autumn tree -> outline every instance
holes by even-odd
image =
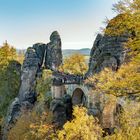
[[[31,112],[29,111],[23,112],[22,115],[18,119],[16,123],[9,132],[8,135],[8,140],[51,140],[51,134],[54,133],[53,125],[51,123],[51,113],[49,111],[43,112],[40,114],[38,114],[34,108]]]
[[[131,57],[129,63],[122,65],[120,69],[116,72],[112,72],[111,70],[106,69],[100,73],[93,76],[89,81],[93,81],[90,83],[94,83],[96,90],[106,93],[110,93],[118,96],[119,95],[131,94],[140,93],[140,25],[140,0],[132,0],[134,1],[128,0],[122,0],[115,4],[113,10],[120,14],[116,18],[109,21],[107,28],[105,30],[105,34],[107,34],[111,36],[118,36],[122,34],[130,34],[130,37],[128,41],[123,45],[129,50],[129,54]]]
[[[0,117],[4,116],[6,114],[7,108],[12,99],[17,95],[19,87],[20,81],[20,64],[15,60],[16,58],[16,50],[6,42],[0,48]]]
[[[9,132],[8,136],[8,140],[52,140],[51,134],[53,133],[54,135],[54,127],[52,124],[52,114],[49,110],[49,106],[51,101],[51,94],[50,90],[51,86],[51,78],[52,74],[51,71],[47,70],[43,70],[42,72],[42,76],[37,78],[37,81],[36,90],[38,94],[37,101],[35,104],[33,109],[31,110],[33,111],[28,111],[22,112],[22,114],[18,119],[16,123],[13,127]]]
[[[25,57],[24,58],[25,54],[25,50],[18,50],[17,55],[17,59],[16,60],[21,64],[23,64]]]
[[[87,70],[87,65],[85,59],[85,57],[83,55],[79,54],[75,54],[71,55],[71,56],[64,59],[64,62],[62,66],[60,66],[60,71],[67,73],[73,74],[77,74],[81,75],[85,74],[85,73]]]
[[[74,117],[72,121],[67,121],[69,122],[65,123],[62,130],[58,131],[57,139],[60,140],[97,140],[101,138],[102,132],[101,128],[98,123],[98,122],[94,117],[87,114],[87,109],[85,108],[76,106],[75,108],[74,106],[73,117]]]
[[[118,71],[114,72],[110,69],[105,68],[103,71],[89,78],[86,82],[92,84],[94,88],[94,91],[97,92],[107,94],[112,94],[116,96],[123,96],[127,98],[128,102],[133,102],[137,104],[136,106],[128,104],[128,109],[125,109],[121,116],[120,117],[120,129],[116,130],[114,135],[106,137],[105,139],[109,139],[116,140],[116,139],[121,140],[134,139],[138,140],[140,136],[139,137],[140,129],[139,125],[140,121],[139,116],[137,117],[137,113],[139,115],[140,108],[139,100],[140,102],[140,95],[139,97],[140,91],[140,25],[140,0],[123,0],[116,4],[115,4],[113,9],[119,13],[119,14],[116,18],[111,20],[108,24],[107,29],[105,29],[105,34],[109,35],[110,36],[118,36],[124,34],[128,34],[130,35],[128,40],[129,41],[124,44],[124,47],[129,51],[128,55],[130,56],[130,60],[119,68]],[[136,98],[134,101],[130,101],[127,97],[130,95],[137,95],[137,100]],[[131,112],[130,110],[131,107]]]
[[[133,103],[129,103],[129,104],[124,106],[124,110],[121,114],[119,119],[120,121],[120,127],[121,125],[120,129],[116,129],[114,134],[113,135],[109,135],[104,138],[104,140],[139,140],[140,136],[140,126],[138,125],[140,122],[140,103],[138,104],[134,102]],[[130,107],[131,109],[133,111],[130,111]]]
[[[0,52],[0,62],[1,68],[5,66],[3,65],[7,65],[9,61],[10,63],[11,60],[15,60],[16,58],[16,50],[6,42],[2,44],[4,45],[2,47],[1,45]]]
[[[140,70],[139,72],[140,67],[140,63],[139,59],[140,59],[139,57],[137,61],[135,58],[135,61],[129,63],[122,66],[121,67],[117,72],[114,72],[110,69],[105,69],[101,72],[99,74],[95,74],[94,76],[89,78],[86,82],[91,84],[94,85],[94,90],[95,90],[100,93],[108,94],[112,94],[116,96],[128,95],[133,94],[139,94],[140,92]]]
[[[127,34],[125,33],[130,34],[130,36],[129,40],[126,44],[125,47],[129,48],[131,50],[131,54],[135,55],[139,53],[140,51],[140,46],[139,48],[140,40],[140,6],[140,0],[122,0],[117,3],[113,5],[113,10],[118,13],[118,14],[117,18],[113,19],[107,22],[109,23],[107,27],[107,29],[105,29],[105,34],[111,35],[115,35]]]

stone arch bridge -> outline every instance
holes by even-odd
[[[117,112],[119,105],[116,101],[116,97],[112,96],[114,95],[108,97],[107,95],[97,93],[93,91],[93,87],[86,84],[84,84],[84,79],[85,81],[86,77],[62,73],[58,71],[52,70],[53,72],[53,81],[51,91],[53,100],[51,106],[51,108],[55,116],[54,117],[54,122],[62,124],[71,117],[72,109],[73,106],[80,105],[81,107],[81,105],[87,108],[89,113],[90,114],[98,118],[100,121],[104,129],[105,128],[112,128],[116,127],[116,118],[115,116]],[[63,120],[61,119],[62,117],[63,119]],[[68,111],[68,115],[67,113]]]

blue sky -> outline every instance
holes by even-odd
[[[111,9],[113,4],[117,2],[117,0],[0,0],[0,45],[6,40],[12,45],[17,48],[20,49],[26,48],[37,42],[41,42],[48,43],[50,34],[55,30],[59,32],[62,39],[62,48],[65,49],[91,48],[93,44],[96,34],[103,25],[103,20],[104,22],[105,17],[111,18],[115,16]]]

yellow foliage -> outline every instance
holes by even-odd
[[[109,23],[107,27],[107,29],[105,29],[105,34],[111,35],[112,36],[116,36],[124,34],[129,34],[130,36],[130,40],[129,38],[128,42],[124,45],[128,48],[132,50],[130,54],[133,55],[140,53],[140,46],[139,48],[140,40],[140,0],[121,0],[116,4],[114,4],[113,10],[114,10],[120,14],[115,18],[108,22]]]
[[[16,56],[16,50],[6,42],[1,46],[0,47],[0,99],[1,97],[0,104],[0,117],[4,117],[5,116],[9,105],[13,99],[14,99],[18,92],[20,83],[20,65],[16,60],[15,62]]]
[[[33,112],[23,112],[23,114],[18,120],[15,125],[10,131],[8,135],[8,140],[47,140],[45,139],[50,140],[49,134],[50,136],[53,131],[53,126],[51,124],[51,115],[48,111],[47,113],[45,112],[40,115],[42,116],[37,115],[35,111],[31,111]]]
[[[108,140],[139,140],[140,136],[140,124],[139,126],[140,120],[140,103],[138,104],[133,103],[131,104],[126,105],[128,106],[124,106],[124,110],[121,116],[120,117],[120,124],[121,124],[119,129],[114,132],[116,133],[110,136],[107,136],[103,139]],[[131,112],[130,110],[131,107]]]
[[[69,121],[64,125],[62,130],[58,131],[58,138],[56,139],[61,140],[97,140],[102,137],[101,136],[102,131],[98,123],[99,122],[92,117],[94,116],[89,116],[87,113],[87,112],[86,108],[76,106],[75,108],[74,106],[74,110],[73,113],[74,119],[71,121]]]
[[[36,116],[33,112],[33,114],[29,112],[27,112],[21,116],[18,120],[15,125],[9,132],[8,136],[8,140],[24,140],[28,134],[29,132],[30,134],[30,123],[35,121],[36,120]]]
[[[31,140],[30,136],[31,137],[33,138],[31,139],[40,140],[49,140],[51,139],[51,135],[54,131],[53,126],[51,123],[49,114],[45,113],[44,112],[37,123],[37,121],[35,122],[30,124],[30,135],[25,139],[30,140]]]
[[[83,55],[79,54],[72,54],[74,55],[69,56],[71,57],[65,58],[64,63],[62,66],[60,66],[59,70],[66,73],[74,74],[78,74],[82,75],[85,74],[86,70],[87,72],[87,65],[85,59],[85,57]]]
[[[113,70],[105,69],[101,73],[94,75],[95,76],[89,78],[86,82],[94,85],[96,91],[99,92],[110,94],[114,94],[116,96],[131,94],[136,94],[140,93],[140,70],[139,72],[140,66],[140,60],[137,56],[138,59],[135,58],[131,63],[120,66],[122,67],[116,72],[111,71]]]
[[[1,65],[0,69],[1,68],[8,65],[8,64],[11,60],[15,60],[16,58],[16,50],[6,42],[7,43],[4,43],[2,47],[0,49],[0,67]]]

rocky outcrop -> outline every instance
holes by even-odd
[[[6,135],[9,130],[13,125],[14,124],[21,113],[22,109],[30,109],[32,108],[34,103],[36,100],[36,98],[37,94],[35,89],[36,83],[36,79],[37,73],[40,68],[40,65],[42,62],[41,58],[39,56],[34,48],[34,47],[38,45],[34,45],[33,47],[28,48],[26,53],[25,55],[25,59],[22,67],[21,82],[20,88],[19,91],[18,97],[15,98],[15,99],[10,106],[8,112],[5,123],[4,128],[4,136],[7,136]],[[4,137],[3,140],[7,139]]]
[[[68,117],[70,113],[68,113],[70,109],[73,110],[71,109],[72,107],[71,98],[68,94],[67,96],[65,90],[65,85],[63,84],[61,79],[54,78],[53,81],[51,91],[52,95],[52,99],[53,99],[50,105],[50,110],[52,111],[53,115],[53,122],[55,125],[55,126],[59,127],[63,126],[63,124],[67,121],[69,117]]]
[[[135,32],[131,29],[131,30],[124,27],[125,26],[121,24],[120,19],[125,19],[127,16],[124,14],[120,14],[115,17],[116,18],[111,19],[106,27],[104,34],[98,34],[96,38],[90,54],[89,69],[86,75],[89,76],[99,72],[105,68],[106,67],[108,67],[115,71],[119,68],[122,63],[129,61],[130,58],[128,57],[127,52],[130,51],[132,51],[127,48],[126,50],[125,43],[129,40],[127,39],[132,38],[135,36]],[[127,59],[129,60],[126,60]]]
[[[29,47],[26,52],[25,57],[25,59],[23,63],[21,75],[21,82],[18,97],[16,97],[10,106],[8,111],[6,119],[4,125],[3,134],[3,140],[7,140],[6,135],[7,133],[15,123],[17,119],[20,115],[22,112],[22,110],[31,110],[34,104],[37,99],[36,86],[36,80],[40,73],[44,64],[45,63],[45,66],[50,69],[53,69],[54,67],[56,70],[59,65],[61,65],[62,61],[61,39],[57,31],[54,31],[50,37],[50,41],[51,41],[49,44],[37,43],[32,46],[34,47]]]
[[[125,47],[124,48],[124,43],[126,43],[127,42],[129,37],[131,37],[127,34],[123,34],[119,36],[117,36],[109,35],[105,33],[104,35],[100,34],[98,34],[94,42],[93,46],[91,50],[89,64],[89,68],[87,74],[86,72],[86,77],[92,76],[97,73],[101,72],[105,67],[110,68],[114,71],[118,71],[116,70],[125,62],[127,51]],[[95,116],[98,117],[101,123],[103,128],[108,129],[107,131],[109,131],[115,128],[117,123],[116,122],[116,117],[118,113],[117,109],[118,105],[118,104],[114,98],[116,98],[110,95],[108,96],[101,93],[100,94],[98,93],[91,94],[93,95],[90,95],[90,100],[92,100],[91,105],[93,105],[89,108],[89,112]],[[108,24],[107,29],[109,26]],[[97,94],[97,98],[96,95],[96,94]]]
[[[106,67],[113,68],[111,69],[116,71],[124,61],[126,53],[126,50],[124,48],[124,44],[128,39],[128,35],[114,36],[104,35],[98,34],[96,38],[92,49],[90,54],[89,69],[86,75],[89,76],[90,76],[101,71],[102,70]]]
[[[117,71],[120,66],[124,63],[128,61],[127,58],[127,51],[131,51],[125,48],[125,44],[128,40],[128,39],[134,35],[130,32],[124,31],[122,34],[118,35],[117,33],[115,34],[108,33],[109,30],[113,31],[117,30],[118,26],[114,26],[114,21],[121,17],[119,16],[118,16],[116,17],[110,21],[106,28],[104,35],[100,34],[98,34],[94,42],[93,46],[91,50],[89,63],[89,67],[88,71],[85,76],[86,78],[92,76],[97,73],[101,72],[104,68],[109,68],[113,70],[113,71]],[[115,96],[111,95],[108,95],[101,93],[95,93],[94,94],[94,90],[90,96],[91,103],[89,102],[91,104],[88,111],[96,117],[98,117],[102,126],[105,130],[105,132],[107,132],[111,134],[114,130],[115,126],[116,128],[119,123],[115,120],[117,120],[118,114],[120,114],[120,110],[122,109],[122,105],[118,102],[118,100]],[[97,98],[96,95],[96,94],[97,94]]]
[[[41,62],[41,61],[37,55],[37,54],[34,48],[32,46],[30,49],[29,47],[25,55],[25,58],[22,69],[21,84],[19,92],[19,98],[20,102],[24,103],[25,102],[34,103],[36,99],[35,100],[36,96],[35,89],[36,82],[36,78],[37,72],[39,69],[39,65]]]
[[[57,69],[62,63],[62,55],[61,44],[61,40],[60,36],[57,31],[55,31],[51,34],[50,39],[50,43],[47,44],[47,48],[45,60],[45,64],[46,68],[55,69]]]

